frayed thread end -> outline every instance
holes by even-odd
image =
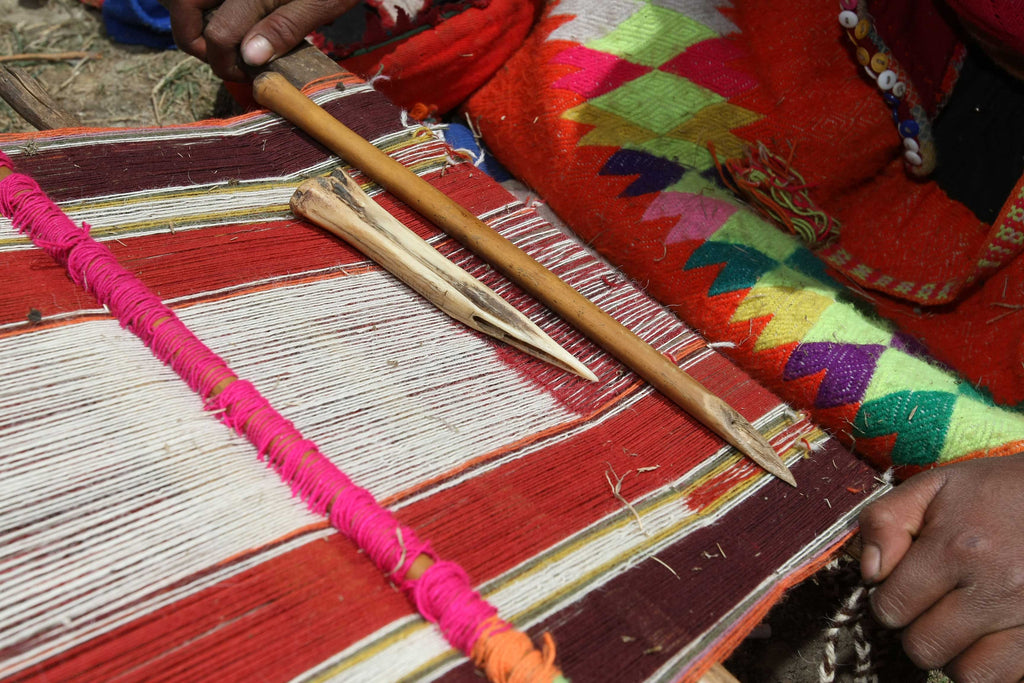
[[[782,226],[789,232],[797,235],[811,247],[823,246],[838,237],[841,224],[814,203],[810,195],[811,187],[791,165],[791,158],[783,158],[773,153],[761,142],[755,148],[748,149],[743,159],[719,160],[711,144],[709,148],[723,182],[733,191],[768,219]]]
[[[493,618],[487,624],[473,648],[472,660],[485,674],[488,680],[497,683],[550,683],[566,680],[555,663],[556,651],[554,640],[548,632],[543,635],[541,649],[536,649],[532,641],[523,633],[514,629],[501,619]]]

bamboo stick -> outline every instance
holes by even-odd
[[[252,90],[257,101],[295,124],[471,250],[631,369],[716,434],[772,474],[795,487],[795,479],[767,441],[745,418],[668,359],[543,266],[440,191],[379,150],[310,100],[278,73],[266,72],[255,77]]]
[[[722,664],[716,663],[700,680],[700,683],[740,683]]]

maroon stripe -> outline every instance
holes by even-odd
[[[649,559],[536,626],[529,634],[536,639],[545,631],[552,633],[557,643],[561,667],[572,681],[640,681],[653,674],[682,647],[713,626],[758,585],[861,501],[866,494],[846,489],[873,490],[875,472],[831,440],[826,449],[813,456],[816,461],[831,463],[825,472],[812,462],[793,468],[802,486],[797,490],[775,483],[738,505],[720,522],[691,534],[656,555],[679,574],[679,579],[657,562]],[[446,681],[471,683],[480,679],[468,663],[449,675]],[[749,632],[756,622],[739,627]],[[774,602],[777,596],[767,596],[766,603]]]
[[[299,172],[330,156],[323,147],[281,119],[258,131],[236,136],[226,134],[210,138],[169,138],[141,141],[124,140],[109,144],[85,144],[18,155],[14,159],[16,170],[31,175],[55,202],[172,186],[222,183],[283,176]],[[353,94],[326,104],[325,108],[360,135],[370,140],[401,129],[400,112],[376,91]]]

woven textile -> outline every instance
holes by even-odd
[[[592,4],[565,0],[553,5],[511,63],[471,100],[468,108],[497,157],[538,192],[577,233],[707,336],[736,346],[728,352],[763,381],[882,466],[896,464],[905,474],[934,464],[1017,451],[1024,445],[1024,420],[1018,413],[997,408],[982,391],[928,359],[920,342],[873,316],[869,301],[852,295],[830,277],[822,260],[738,202],[720,186],[709,145],[725,158],[740,158],[759,140],[787,151],[795,167],[810,158],[805,179],[814,197],[825,194],[842,222],[842,241],[833,253],[870,253],[912,221],[955,231],[943,218],[957,214],[972,224],[974,247],[985,239],[978,222],[934,185],[909,179],[895,153],[891,115],[848,55],[832,3],[776,3],[754,0],[616,0]],[[942,359],[963,367],[1018,377],[1017,335],[978,335],[999,360],[987,363],[969,352],[972,332],[955,326],[970,315],[993,317],[992,308],[921,313],[902,303],[885,303],[883,309],[920,337],[945,325],[959,345],[947,344]],[[906,256],[921,268],[951,262],[937,236]],[[963,247],[961,265],[974,250]],[[989,280],[996,292],[1006,282]],[[1012,264],[1011,288],[1020,259]]]
[[[63,132],[0,139],[0,148],[168,304],[195,333],[259,390],[339,467],[433,545],[440,556],[460,564],[502,616],[533,635],[553,633],[565,675],[576,680],[692,679],[736,644],[785,588],[815,569],[849,533],[857,509],[881,490],[871,471],[715,351],[625,278],[454,155],[425,128],[409,126],[383,98],[353,78],[341,89],[326,83],[313,96],[348,125],[462,202],[733,403],[784,453],[802,487],[796,491],[762,473],[492,271],[376,189],[381,202],[449,256],[509,298],[594,370],[601,381],[587,384],[452,323],[358,254],[291,216],[287,201],[301,178],[329,172],[340,162],[275,117],[257,115],[185,129]],[[206,412],[194,394],[43,254],[0,219],[0,368],[0,451],[4,468],[0,510],[0,672],[6,679],[97,680],[479,680],[468,664],[360,552],[305,508],[247,444]]]
[[[988,43],[996,45],[1016,54],[1024,54],[1024,18],[1021,14],[1017,5],[1010,0],[990,0],[983,2],[976,0],[954,0],[951,5],[969,25],[986,36]]]

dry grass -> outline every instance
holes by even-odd
[[[78,116],[84,125],[104,127],[159,126],[193,121],[211,116],[220,83],[206,65],[177,51],[163,51],[114,43],[106,35],[99,12],[74,0],[47,0],[37,5],[31,0],[0,0],[0,55],[84,51],[96,54],[95,58],[55,61],[33,60],[14,63],[32,74],[64,109]],[[0,101],[0,132],[28,131],[33,129],[4,103]]]

